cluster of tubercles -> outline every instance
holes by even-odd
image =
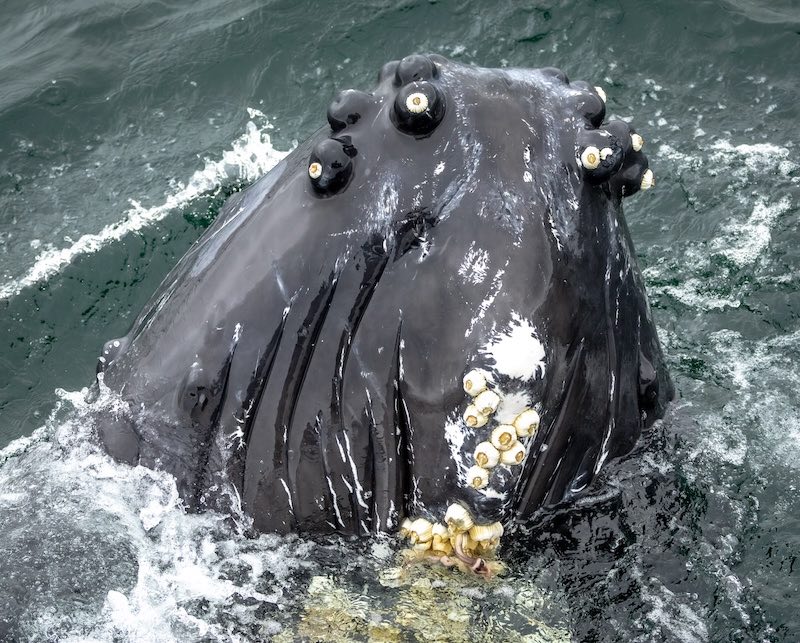
[[[624,121],[612,120],[604,124],[606,93],[599,87],[590,88],[587,83],[578,81],[570,85],[578,91],[575,98],[577,111],[585,118],[582,128],[578,132],[576,140],[576,159],[586,181],[591,184],[596,185],[607,183],[611,191],[622,197],[629,196],[641,190],[647,190],[655,185],[653,172],[648,166],[648,160],[642,152],[644,141],[641,135],[636,132]],[[602,108],[598,108],[598,103],[602,103]]]
[[[348,185],[354,173],[354,162],[358,152],[352,142],[352,133],[366,115],[378,113],[382,100],[380,96],[352,89],[340,91],[328,108],[327,117],[331,130],[330,137],[322,140],[315,145],[310,156],[307,169],[314,193],[321,197],[330,197],[343,191]],[[446,109],[445,97],[438,81],[438,67],[428,56],[414,55],[397,62],[389,63],[382,72],[390,70],[393,75],[392,85],[396,92],[390,116],[392,122],[400,132],[420,138],[429,136],[442,120]]]

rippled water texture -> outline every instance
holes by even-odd
[[[800,636],[796,559],[800,550],[800,372],[798,187],[797,84],[800,65],[800,8],[791,0],[556,2],[223,2],[8,1],[0,9],[0,446],[0,560],[0,638],[43,640],[294,640],[301,638],[404,640],[564,640],[707,641],[796,641]],[[626,212],[679,396],[665,422],[579,506],[555,515],[528,540],[506,548],[510,575],[489,585],[419,569],[398,576],[393,540],[355,543],[247,537],[244,517],[186,516],[171,480],[162,474],[115,465],[92,446],[86,403],[79,389],[90,384],[101,340],[121,335],[168,270],[211,221],[228,194],[254,180],[324,121],[324,109],[338,88],[370,88],[382,62],[421,50],[487,66],[560,66],[573,78],[592,80],[608,92],[610,116],[635,119],[657,177],[657,188],[626,201]],[[104,394],[93,405],[116,403]]]

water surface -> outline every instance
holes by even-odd
[[[133,2],[10,0],[0,10],[0,445],[0,508],[0,553],[15,572],[0,579],[0,620],[17,624],[3,632],[13,640],[290,640],[326,623],[326,609],[352,615],[337,637],[393,635],[435,640],[437,633],[407,619],[423,605],[447,606],[439,617],[453,637],[494,640],[524,635],[552,640],[569,631],[576,640],[793,641],[800,637],[796,561],[800,548],[800,427],[798,218],[797,71],[800,61],[800,7],[790,0],[551,2],[263,2],[222,0]],[[247,538],[245,520],[183,514],[170,480],[159,474],[119,467],[92,448],[82,387],[90,385],[101,341],[122,335],[164,275],[208,225],[230,192],[252,182],[324,121],[325,108],[336,91],[349,86],[369,89],[382,62],[421,50],[487,66],[556,66],[606,88],[610,116],[633,119],[645,137],[658,188],[626,201],[627,216],[679,396],[668,417],[629,459],[615,465],[585,504],[555,517],[528,542],[510,546],[510,576],[490,587],[435,575],[379,581],[396,563],[390,540],[371,544]]]

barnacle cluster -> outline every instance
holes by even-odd
[[[491,469],[500,464],[511,466],[522,464],[527,453],[520,439],[534,436],[541,422],[537,411],[531,408],[527,408],[517,415],[511,424],[498,424],[491,432],[488,440],[479,443],[474,452],[475,464],[468,469],[466,476],[469,485],[477,490],[488,486]],[[463,388],[473,399],[464,412],[463,420],[468,427],[481,428],[488,424],[501,403],[501,397],[491,386],[489,380],[484,372],[477,368],[468,372],[463,379]]]
[[[407,556],[412,559],[430,559],[448,566],[456,566],[468,571],[487,577],[501,570],[502,566],[496,561],[492,560],[505,530],[499,521],[488,524],[476,524],[470,512],[461,504],[453,503],[448,508],[444,517],[444,523],[433,523],[425,518],[405,519],[400,528],[400,535],[409,539],[411,546]]]

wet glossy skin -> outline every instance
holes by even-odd
[[[569,83],[558,70],[489,70],[460,65],[432,55],[386,64],[373,94],[349,91],[333,100],[325,126],[259,182],[237,196],[174,270],[126,337],[106,345],[100,366],[106,383],[130,402],[130,412],[100,422],[100,436],[114,457],[172,471],[187,502],[193,508],[241,502],[261,530],[360,533],[393,529],[404,515],[423,515],[440,521],[448,504],[461,499],[481,521],[518,519],[581,493],[606,461],[631,450],[641,431],[661,415],[672,392],[621,208],[621,197],[635,192],[648,165],[643,153],[631,150],[630,128],[620,121],[597,130],[604,117],[604,102],[586,83]],[[503,391],[526,397],[543,418],[523,466],[497,468],[487,491],[469,488],[463,476],[475,447],[490,431],[468,429],[459,419],[469,400],[461,387],[464,373],[484,367]],[[488,347],[511,328],[533,329],[545,352],[544,367],[531,377],[514,375]],[[584,170],[577,159],[586,145],[607,146],[612,152],[595,171]],[[409,99],[428,104],[418,115],[407,109]],[[222,493],[227,478],[237,493]]]

